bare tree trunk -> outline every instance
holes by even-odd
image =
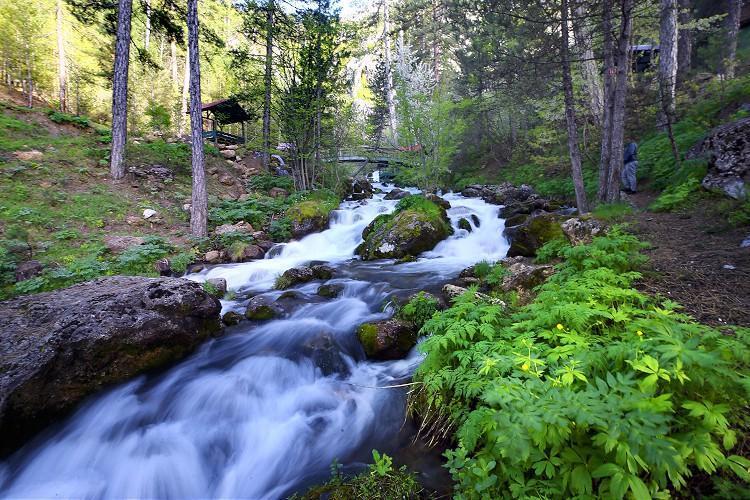
[[[272,65],[275,23],[275,4],[274,0],[269,0],[267,5],[266,36],[266,53],[265,64],[264,87],[265,91],[264,102],[262,132],[263,140],[263,155],[262,160],[264,170],[270,170],[271,131],[271,120],[272,74]]]
[[[389,124],[394,145],[398,145],[397,118],[395,104],[395,96],[391,50],[390,35],[389,6],[387,0],[383,0],[383,12],[384,24],[383,33],[384,55],[384,60],[386,68],[386,80],[387,88],[386,97],[389,114]]]
[[[678,48],[677,81],[679,85],[686,81],[691,69],[693,37],[692,30],[686,27],[692,20],[692,0],[679,0],[680,11],[678,15],[678,19],[680,27],[679,29]]]
[[[119,0],[113,83],[112,124],[112,146],[110,160],[110,171],[113,179],[120,179],[125,175],[124,160],[125,149],[127,138],[127,102],[129,57],[131,30],[132,0]]]
[[[190,80],[190,108],[191,130],[192,195],[190,227],[192,236],[203,237],[207,236],[207,207],[208,203],[204,165],[204,150],[202,132],[202,111],[199,46],[199,28],[197,0],[188,0],[188,8],[187,13]]]
[[[614,99],[612,111],[612,136],[611,143],[609,177],[607,185],[607,195],[606,200],[611,203],[620,200],[620,173],[623,166],[623,151],[627,90],[627,79],[630,63],[630,40],[632,31],[634,0],[621,0],[621,20],[617,51],[617,76],[614,89]]]
[[[736,61],[736,56],[742,4],[742,0],[725,0],[728,5],[728,15],[726,19],[726,39],[725,44],[726,56],[723,62],[724,72],[725,79],[733,79],[735,75]]]
[[[598,188],[597,197],[600,202],[605,202],[607,197],[609,173],[611,163],[612,147],[612,125],[614,98],[614,83],[616,72],[614,53],[614,43],[612,29],[612,0],[603,0],[602,12],[603,16],[604,50],[604,105],[602,123],[602,133]]]
[[[661,106],[659,116],[659,127],[666,131],[674,121],[676,88],[678,45],[678,32],[677,25],[678,9],[677,0],[661,0],[660,27],[660,48],[658,74]]]
[[[33,60],[31,46],[28,42],[26,45],[26,66],[27,72],[28,104],[28,108],[33,108],[33,102],[34,84],[33,79],[32,58]]]
[[[173,39],[170,42],[170,61],[171,77],[173,85],[176,88],[178,84],[178,73],[177,54],[176,43]]]
[[[432,18],[432,30],[434,38],[433,43],[433,57],[434,69],[433,67],[435,82],[439,85],[441,77],[440,66],[441,51],[440,42],[439,18],[438,11],[439,5],[436,0],[431,0]]]
[[[178,122],[178,135],[183,136],[185,129],[186,116],[188,112],[188,99],[190,84],[190,49],[188,45],[188,49],[186,53],[184,73],[183,86],[181,100],[180,116]]]
[[[578,135],[573,94],[573,88],[569,56],[569,32],[568,19],[569,15],[568,0],[562,0],[561,10],[562,54],[562,69],[566,116],[568,135],[568,143],[571,162],[572,177],[576,196],[576,201],[579,214],[584,214],[588,212],[588,207],[582,173],[581,156],[578,141]]]
[[[59,104],[61,112],[67,112],[67,66],[66,61],[63,19],[64,12],[62,2],[62,0],[57,0],[56,11],[56,32],[57,38],[58,60],[59,95]]]
[[[145,0],[145,27],[144,44],[144,48],[146,52],[149,50],[151,34],[151,0]]]
[[[583,3],[579,0],[579,2],[575,8],[575,15],[576,19],[572,22],[576,43],[580,47],[579,52],[581,59],[581,71],[583,79],[585,91],[589,99],[589,108],[596,124],[601,126],[603,118],[604,97],[601,80],[599,76],[599,70],[594,55],[591,29],[585,26],[587,12]]]
[[[314,169],[311,177],[311,183],[314,183],[316,175],[316,171],[319,171],[321,164],[321,147],[322,109],[321,105],[322,91],[322,86],[321,77],[319,77],[316,92],[316,109],[315,132],[315,156]]]

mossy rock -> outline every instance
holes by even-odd
[[[236,325],[243,319],[242,315],[234,311],[229,311],[222,316],[222,321],[225,325],[230,326]]]
[[[548,242],[556,239],[564,237],[561,224],[566,218],[557,214],[547,213],[543,213],[532,217],[522,224],[518,226],[507,228],[505,232],[506,237],[512,242],[508,254],[509,257],[523,256],[530,257],[534,257],[539,249]]]
[[[461,218],[458,223],[458,227],[469,232],[472,232],[472,226],[470,222],[465,218]]]
[[[337,284],[324,284],[319,287],[317,291],[317,295],[327,298],[334,298],[339,296],[342,292],[344,288],[343,285]]]
[[[364,241],[357,249],[357,253],[365,260],[388,258],[401,259],[408,256],[416,256],[425,251],[431,250],[441,241],[453,233],[446,211],[441,207],[423,197],[414,195],[405,198],[400,201],[395,212],[391,214],[379,216],[365,228],[362,234]]]
[[[321,190],[307,194],[305,198],[292,204],[286,211],[286,217],[291,223],[291,231],[294,238],[301,238],[309,234],[325,230],[328,226],[330,213],[338,207],[339,203],[339,198],[332,192],[325,190]]]
[[[418,334],[413,324],[397,319],[390,319],[376,322],[362,324],[357,330],[357,335],[368,358],[382,360],[388,360],[403,359],[416,344]]]

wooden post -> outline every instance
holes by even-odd
[[[218,137],[216,116],[214,112],[212,120],[212,128],[214,135],[214,146],[218,148]]]
[[[246,138],[245,121],[242,121],[241,124],[242,136],[243,140],[243,144],[247,143]]]

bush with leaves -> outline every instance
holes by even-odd
[[[472,292],[459,297],[452,308],[434,316],[421,330],[431,336],[420,346],[427,356],[416,376],[424,385],[422,404],[443,413],[456,428],[456,446],[445,454],[456,485],[456,498],[601,498],[665,498],[674,490],[685,490],[693,473],[734,475],[742,481],[750,481],[750,461],[734,452],[738,442],[737,424],[745,414],[750,386],[750,330],[737,328],[732,336],[696,323],[670,302],[661,304],[631,288],[643,259],[638,252],[643,245],[635,238],[616,229],[607,236],[595,238],[591,245],[557,248],[563,261],[532,303],[509,313],[494,305],[478,301]]]
[[[421,328],[433,315],[438,309],[439,304],[438,299],[431,295],[424,292],[420,292],[398,311],[397,317],[402,320],[414,324],[417,328]]]
[[[268,173],[262,173],[251,177],[248,183],[248,188],[252,190],[266,192],[273,188],[281,188],[291,192],[294,188],[294,182],[292,178],[288,176],[278,176]]]

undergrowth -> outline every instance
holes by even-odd
[[[750,330],[738,328],[729,334],[696,323],[672,302],[660,303],[632,288],[644,259],[639,252],[643,245],[635,237],[616,230],[584,246],[557,245],[546,253],[563,259],[555,275],[540,287],[538,297],[527,306],[509,310],[477,299],[472,292],[459,297],[451,308],[432,317],[420,331],[429,337],[420,345],[426,357],[415,378],[424,384],[420,397],[421,410],[441,413],[456,430],[454,446],[446,453],[447,465],[455,481],[455,498],[667,498],[675,493],[692,496],[691,477],[699,473],[712,476],[717,489],[729,480],[742,490],[750,478],[742,430],[747,424],[748,381]]]

